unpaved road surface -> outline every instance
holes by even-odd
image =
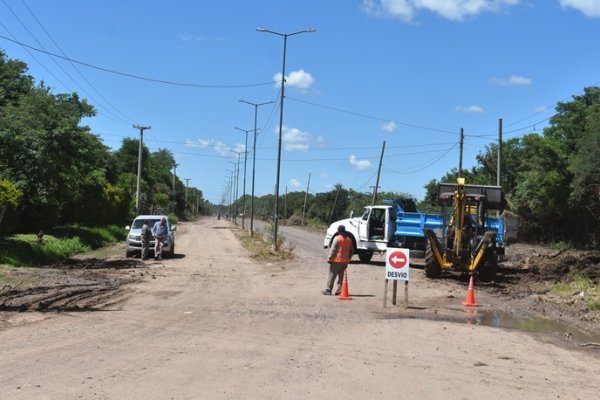
[[[480,325],[482,316],[497,310],[509,311],[521,298],[507,295],[508,283],[478,289],[475,300],[483,306],[475,311],[462,307],[467,285],[459,279],[425,280],[421,269],[411,269],[408,310],[403,307],[403,286],[397,305],[383,308],[384,263],[352,264],[349,271],[351,302],[321,295],[327,272],[321,234],[303,233],[314,238],[314,244],[298,242],[295,260],[277,264],[259,263],[249,258],[234,236],[234,226],[225,220],[207,219],[178,225],[177,257],[157,262],[110,260],[105,276],[113,286],[114,298],[81,295],[82,302],[48,300],[39,308],[39,299],[18,305],[18,296],[3,298],[5,311],[0,312],[0,399],[447,399],[597,399],[600,392],[600,351],[593,347],[581,347],[562,337]],[[81,287],[92,277],[63,267],[59,271]],[[287,226],[280,231],[291,240],[295,233]]]

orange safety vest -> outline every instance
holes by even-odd
[[[350,263],[353,252],[352,239],[348,236],[338,235],[337,238],[338,241],[337,246],[338,244],[337,250],[334,254],[329,260],[329,262],[336,263]]]

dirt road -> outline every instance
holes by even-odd
[[[326,276],[321,235],[314,234],[315,244],[311,252],[300,243],[295,260],[281,264],[260,264],[249,259],[234,237],[230,222],[207,219],[178,226],[177,257],[121,270],[122,274],[142,277],[118,294],[121,302],[83,311],[0,313],[4,326],[0,332],[0,399],[354,399],[473,399],[477,398],[512,399],[596,399],[600,390],[600,351],[590,348],[576,348],[547,337],[473,324],[473,315],[464,312],[462,305],[466,286],[456,281],[424,281],[422,270],[412,270],[409,292],[411,309],[390,305],[383,310],[383,267],[375,265],[352,264],[348,277],[353,301],[339,301],[336,297],[320,295]],[[495,294],[477,291],[482,313],[499,304]]]

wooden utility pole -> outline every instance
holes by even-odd
[[[306,189],[304,202],[302,216],[301,225],[304,226],[304,220],[306,208],[307,201],[307,197],[309,190],[310,181],[311,177],[311,173],[309,173],[307,187]]]
[[[142,160],[143,138],[143,134],[144,130],[151,129],[151,126],[146,127],[138,125],[133,125],[133,129],[139,129],[140,133],[140,137],[138,155],[138,167],[137,176],[136,199],[136,212],[138,216],[140,213],[140,208],[141,182]]]
[[[374,188],[372,201],[372,205],[375,205],[379,185],[382,162],[384,154],[385,146],[385,141],[383,141],[382,151],[381,152],[376,181],[376,184]]]
[[[173,179],[172,183],[173,189],[172,187],[173,201],[172,212],[175,213],[176,203],[176,172],[177,166],[180,164],[174,163],[173,166]]]
[[[501,186],[502,156],[502,139],[503,127],[502,118],[499,119],[498,134],[498,143],[497,164],[497,186]]]

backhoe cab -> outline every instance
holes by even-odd
[[[458,178],[457,184],[439,183],[439,202],[442,207],[444,226],[442,230],[442,237],[438,237],[432,229],[424,228],[427,239],[425,273],[428,278],[438,278],[442,271],[452,269],[473,274],[477,272],[481,281],[486,282],[492,281],[496,277],[498,254],[504,251],[502,239],[503,233],[503,219],[487,217],[488,210],[501,210],[503,206],[503,197],[501,188],[496,186],[466,185],[464,178]]]

